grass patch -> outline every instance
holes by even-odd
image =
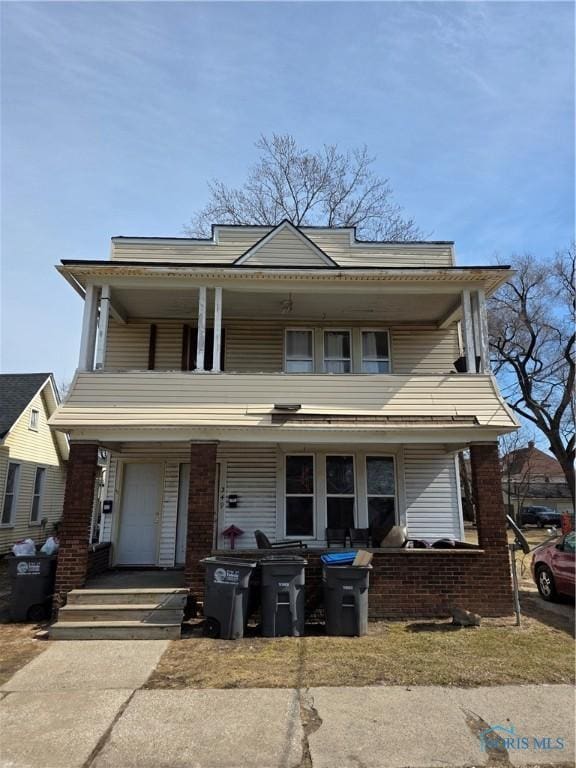
[[[521,628],[513,627],[510,620],[488,620],[479,628],[455,628],[448,622],[378,622],[370,624],[369,634],[363,638],[317,637],[268,639],[250,636],[238,641],[213,640],[191,635],[171,644],[145,687],[152,688],[232,688],[391,685],[447,685],[470,686],[516,683],[574,683],[573,642],[567,629],[551,628],[537,619],[525,617]]]

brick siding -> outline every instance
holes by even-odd
[[[214,541],[216,482],[216,463],[217,443],[192,443],[190,450],[190,478],[188,502],[188,515],[185,572],[185,585],[197,596],[203,592],[204,571],[199,560],[210,555]]]

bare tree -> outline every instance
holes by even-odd
[[[515,258],[513,265],[517,271],[515,276],[500,289],[490,301],[489,314],[490,346],[493,353],[496,373],[509,404],[521,417],[540,431],[548,441],[550,450],[559,462],[567,480],[574,505],[575,415],[574,385],[575,381],[575,343],[574,316],[576,308],[576,294],[574,282],[576,248],[573,244],[570,248],[559,252],[551,259],[538,259],[529,253]]]
[[[532,471],[533,455],[529,448],[535,444],[525,436],[523,429],[519,431],[502,436],[499,441],[502,473],[507,502],[508,511],[516,520],[530,491],[530,485],[532,478]],[[514,499],[516,503],[516,511],[514,512]]]
[[[262,136],[255,145],[262,155],[249,171],[247,180],[241,187],[233,188],[218,180],[209,183],[210,199],[206,206],[194,215],[184,230],[192,237],[209,237],[212,223],[233,224],[276,225],[286,218],[295,225],[338,226],[355,226],[359,237],[364,239],[409,241],[421,238],[422,234],[412,218],[405,217],[400,206],[394,202],[389,180],[379,176],[372,170],[376,158],[369,156],[366,146],[347,152],[341,152],[336,145],[325,145],[315,152],[299,147],[292,136],[273,134],[271,138]]]

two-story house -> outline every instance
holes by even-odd
[[[489,368],[485,301],[511,274],[506,266],[457,267],[452,242],[361,242],[352,228],[298,228],[286,221],[275,227],[214,225],[212,239],[114,237],[109,261],[64,260],[58,270],[85,301],[78,370],[66,399],[51,420],[52,428],[69,434],[71,446],[58,578],[62,600],[68,590],[83,586],[93,564],[87,544],[98,447],[107,448],[111,457],[100,537],[109,567],[182,568],[190,591],[201,595],[203,575],[200,558],[230,546],[222,532],[232,524],[244,532],[235,542],[240,556],[255,550],[254,530],[262,530],[270,540],[306,541],[310,580],[318,579],[318,555],[326,545],[326,529],[385,528],[393,522],[407,527],[409,537],[428,541],[463,538],[457,452],[470,447],[479,532],[478,549],[375,549],[371,586],[371,613],[378,616],[443,615],[455,604],[495,616],[511,611],[510,575],[496,438],[518,426],[502,398]]]

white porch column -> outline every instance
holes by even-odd
[[[105,354],[106,348],[108,327],[110,306],[110,287],[106,285],[102,287],[101,291],[100,300],[98,329],[95,369],[101,369],[104,365]]]
[[[462,320],[467,370],[468,373],[476,373],[474,338],[471,304],[470,290],[463,290],[462,295]]]
[[[93,285],[88,285],[86,289],[82,328],[78,369],[81,371],[91,371],[93,368],[96,337],[97,323],[99,288]]]
[[[217,373],[221,370],[220,362],[221,354],[221,342],[222,320],[222,287],[216,287],[214,295],[214,324],[213,347],[213,361],[212,372]]]
[[[207,295],[207,291],[206,287],[199,287],[199,294],[198,317],[197,340],[196,369],[199,371],[204,371],[206,324]]]
[[[478,304],[480,340],[479,352],[481,359],[481,368],[483,373],[491,373],[490,359],[488,325],[486,303],[485,291],[480,288],[477,292],[477,300]]]

